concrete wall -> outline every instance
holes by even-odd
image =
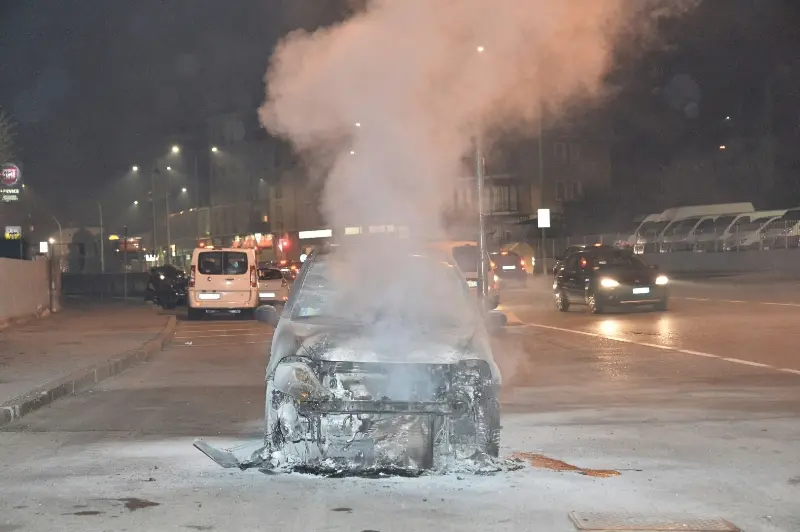
[[[664,272],[681,273],[727,273],[750,272],[800,272],[800,249],[788,249],[786,250],[752,251],[716,253],[679,252],[656,254],[646,254],[642,256],[648,263],[658,265]]]
[[[50,308],[50,298],[49,277],[48,273],[49,261],[42,259],[32,261],[0,258],[0,322],[11,319],[42,312]]]
[[[122,298],[125,293],[125,277],[124,273],[102,274],[79,274],[63,273],[61,277],[61,288],[63,296],[77,296],[99,298]],[[150,274],[139,272],[127,274],[127,297],[132,298],[144,298],[147,282]]]

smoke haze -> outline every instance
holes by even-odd
[[[271,132],[291,141],[313,171],[325,180],[321,207],[329,227],[340,232],[345,227],[389,224],[410,226],[419,236],[440,237],[443,208],[452,200],[455,179],[472,173],[461,161],[473,148],[475,134],[501,126],[535,123],[543,106],[555,113],[572,99],[601,96],[603,75],[609,69],[615,38],[623,32],[645,32],[654,15],[687,3],[648,0],[370,0],[365,9],[339,24],[313,32],[297,31],[286,36],[274,52],[266,77],[267,100],[258,112],[263,125]],[[365,284],[379,286],[398,285],[399,274],[374,260],[399,249],[396,241],[392,246],[370,245],[365,255],[353,250],[351,263],[368,265],[350,278],[386,276]],[[414,284],[397,288],[406,292],[420,287]]]

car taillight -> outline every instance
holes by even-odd
[[[188,284],[190,288],[194,288],[195,286],[195,280],[196,266],[192,265],[190,269],[190,277],[189,282]]]
[[[250,267],[251,281],[251,285],[252,287],[256,287],[258,286],[257,279],[256,270],[254,265],[251,265]]]

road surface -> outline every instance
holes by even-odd
[[[748,531],[800,531],[800,349],[796,348],[800,306],[784,296],[780,305],[738,301],[741,295],[729,289],[689,299],[672,299],[669,312],[593,316],[580,310],[557,314],[545,289],[508,291],[503,305],[525,325],[510,327],[494,341],[499,363],[504,372],[502,454],[536,453],[536,466],[485,477],[461,475],[376,479],[330,479],[301,475],[277,475],[221,469],[191,446],[198,435],[218,445],[243,445],[259,440],[263,417],[263,374],[271,330],[262,324],[240,320],[180,322],[172,346],[154,361],[100,384],[96,389],[56,403],[0,431],[3,469],[0,478],[0,530],[254,530],[258,529],[356,531],[499,530],[573,531],[569,512],[672,513],[724,518]],[[579,467],[615,471],[611,476],[585,476],[545,457]],[[702,293],[688,284],[674,292],[684,298]]]

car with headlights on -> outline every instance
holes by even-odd
[[[262,306],[257,313],[260,320],[275,327],[266,374],[265,445],[261,457],[272,465],[288,464],[345,470],[386,467],[424,470],[480,453],[498,456],[500,429],[498,393],[501,379],[491,351],[487,330],[504,325],[504,314],[479,308],[456,264],[427,255],[393,256],[391,272],[366,268],[352,276],[353,265],[341,260],[346,252],[315,250],[305,261],[282,314],[271,306]],[[412,297],[422,283],[427,298]]]
[[[556,277],[558,273],[564,265],[565,259],[574,253],[587,249],[589,246],[581,244],[582,245],[573,245],[569,246],[558,255],[555,257],[556,261],[552,271],[554,277]],[[604,244],[597,243],[591,246],[592,248],[613,249],[621,249],[617,247]]]
[[[601,313],[612,307],[628,307],[651,306],[658,310],[666,310],[668,305],[668,277],[658,271],[658,267],[649,265],[638,256],[631,253],[627,250],[599,248],[585,248],[564,258],[564,266],[557,274],[553,284],[556,306],[559,311],[566,312],[573,304],[586,305],[593,314]]]

